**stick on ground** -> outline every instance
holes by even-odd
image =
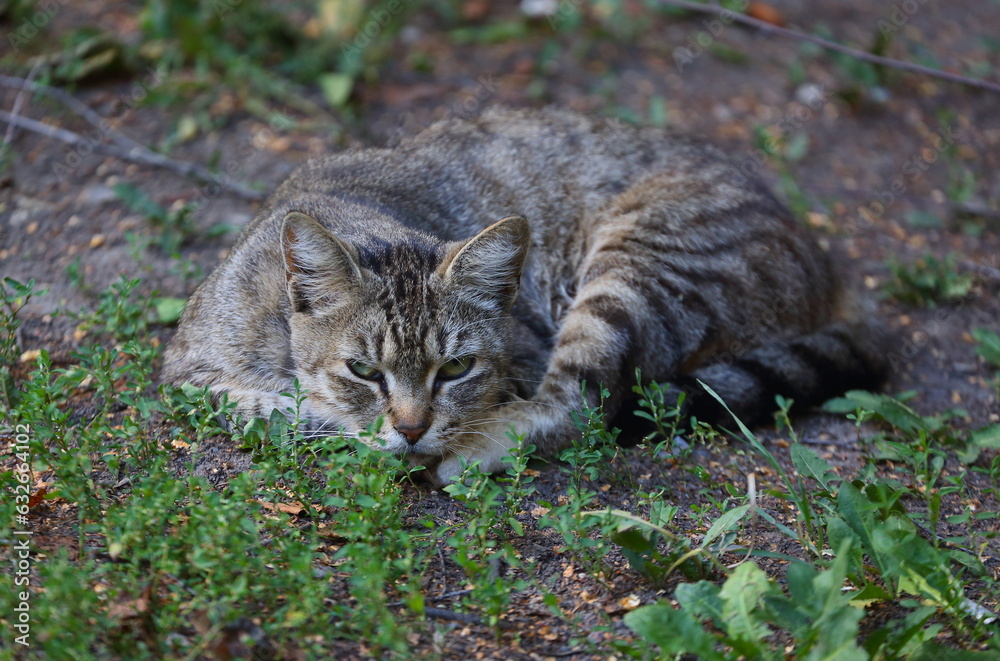
[[[848,55],[856,59],[887,67],[911,72],[993,92],[1000,93],[1000,84],[932,68],[918,64],[876,55],[813,35],[781,27],[747,15],[727,9],[717,4],[704,4],[687,0],[656,0],[659,5],[675,7],[695,12],[728,18],[737,23],[757,28],[763,31],[815,44],[825,49]]]

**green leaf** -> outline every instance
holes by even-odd
[[[716,638],[707,632],[699,621],[683,610],[676,610],[668,604],[662,603],[641,607],[626,614],[623,619],[626,625],[646,640],[660,647],[662,656],[678,654],[691,654],[709,661],[723,661],[726,657],[715,649]]]
[[[353,89],[354,80],[351,75],[343,73],[328,73],[319,76],[317,81],[322,94],[331,107],[336,108],[342,108],[347,102]]]
[[[809,603],[812,599],[813,581],[820,573],[812,566],[802,562],[797,562],[789,565],[786,571],[787,586],[791,597],[797,602],[802,605]]]
[[[728,636],[734,647],[747,656],[758,654],[767,647],[764,639],[772,633],[763,618],[759,607],[764,597],[777,592],[777,586],[769,580],[764,572],[752,562],[745,562],[737,567],[721,589],[720,596],[723,602],[723,618]]]
[[[848,413],[858,409],[870,411],[876,414],[886,422],[902,431],[911,433],[919,430],[932,431],[927,421],[898,399],[887,395],[879,394],[858,390],[847,391],[843,398],[837,398],[830,400],[823,405],[824,410],[835,413]]]
[[[154,300],[155,309],[158,323],[169,325],[175,324],[180,318],[186,304],[186,299],[167,297],[162,297]]]
[[[972,444],[981,449],[1000,449],[1000,423],[973,431],[970,438]]]
[[[710,619],[714,625],[721,628],[724,622],[723,615],[723,604],[721,599],[719,586],[707,581],[700,581],[693,583],[683,583],[677,586],[674,596],[680,606],[688,612],[700,619]]]
[[[909,225],[915,228],[934,229],[943,228],[943,223],[940,217],[936,214],[921,210],[909,210],[903,215]]]
[[[784,154],[786,159],[793,162],[801,160],[807,154],[809,143],[809,138],[807,132],[799,132],[789,139],[784,148]]]
[[[1000,448],[1000,424],[996,424],[974,430],[969,436],[969,442],[963,447],[958,448],[956,452],[960,461],[964,464],[970,464],[979,459],[979,455],[983,450]]]
[[[857,537],[863,549],[880,569],[884,569],[885,563],[876,550],[872,537],[872,529],[874,525],[874,518],[870,512],[873,506],[869,500],[853,485],[845,482],[841,486],[838,495],[838,511],[842,519]]]
[[[610,537],[611,541],[619,546],[636,553],[648,553],[656,549],[655,542],[651,542],[643,533],[633,528],[632,528],[611,533]]]
[[[748,503],[732,509],[724,513],[715,521],[706,534],[701,544],[701,548],[706,548],[716,539],[721,535],[735,528],[737,523],[745,516],[751,507],[751,503]]]
[[[1000,651],[982,651],[960,650],[943,646],[932,642],[922,644],[910,657],[910,661],[1000,661]]]
[[[977,353],[995,368],[1000,368],[1000,336],[996,332],[986,328],[976,328],[971,331],[972,336],[978,342]]]
[[[868,583],[859,591],[852,595],[852,602],[862,606],[867,606],[876,602],[888,602],[892,601],[892,596],[879,585],[872,583]]]
[[[790,454],[794,466],[800,474],[812,477],[827,491],[833,494],[836,490],[834,482],[839,480],[829,464],[810,448],[800,443],[797,443],[791,446]]]

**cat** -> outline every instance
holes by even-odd
[[[720,394],[734,413],[750,424],[767,419],[778,393],[810,406],[850,388],[876,388],[886,372],[886,330],[840,283],[829,255],[759,181],[748,178],[713,147],[666,131],[590,118],[559,109],[523,110],[490,109],[475,121],[444,120],[390,148],[355,149],[305,162],[282,184],[244,231],[231,253],[191,297],[165,354],[164,379],[175,384],[190,383],[236,400],[239,418],[267,417],[274,408],[291,415],[294,378],[306,394],[298,415],[307,429],[355,434],[382,418],[379,440],[386,450],[427,466],[433,483],[444,484],[460,476],[464,462],[480,461],[484,472],[503,469],[502,458],[515,446],[511,430],[550,456],[569,445],[577,432],[571,411],[600,401],[609,417],[625,408],[636,374],[686,392],[686,413],[710,421],[724,412],[698,384],[699,379]]]

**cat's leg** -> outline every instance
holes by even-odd
[[[516,444],[507,433],[512,429],[543,454],[552,454],[568,446],[579,433],[571,413],[585,403],[590,407],[600,405],[602,386],[609,394],[602,400],[605,413],[611,420],[634,383],[636,365],[640,365],[648,378],[666,379],[675,374],[688,343],[699,342],[708,320],[693,313],[687,315],[686,340],[673,331],[679,324],[666,323],[667,315],[678,309],[676,296],[658,283],[654,270],[661,267],[622,252],[597,250],[585,263],[577,294],[570,309],[563,319],[542,383],[531,401],[516,401],[485,411],[479,419],[468,424],[476,433],[465,436],[463,450],[443,460],[436,471],[438,481],[446,482],[460,474],[463,461],[480,460],[483,471],[499,471],[505,468],[502,460]],[[581,382],[586,382],[586,393],[581,392]]]
[[[235,407],[225,416],[220,416],[220,421],[227,430],[231,430],[235,427],[241,427],[254,418],[268,420],[274,410],[278,410],[292,423],[296,417],[296,403],[294,395],[286,391],[259,390],[218,385],[211,388],[215,400],[220,402],[224,394],[229,402],[235,402]],[[298,416],[303,429],[310,429],[318,424],[308,401],[303,399],[298,410]]]

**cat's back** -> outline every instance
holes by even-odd
[[[594,213],[619,194],[653,172],[677,171],[714,185],[727,178],[742,187],[741,176],[714,147],[663,129],[636,126],[615,120],[597,119],[556,108],[535,110],[502,108],[491,109],[475,120],[444,120],[387,148],[350,150],[309,161],[297,170],[279,190],[276,197],[334,192],[374,200],[404,212],[415,224],[448,241],[466,237],[504,215],[517,214],[531,219],[533,232],[544,233],[549,227],[562,227]]]

